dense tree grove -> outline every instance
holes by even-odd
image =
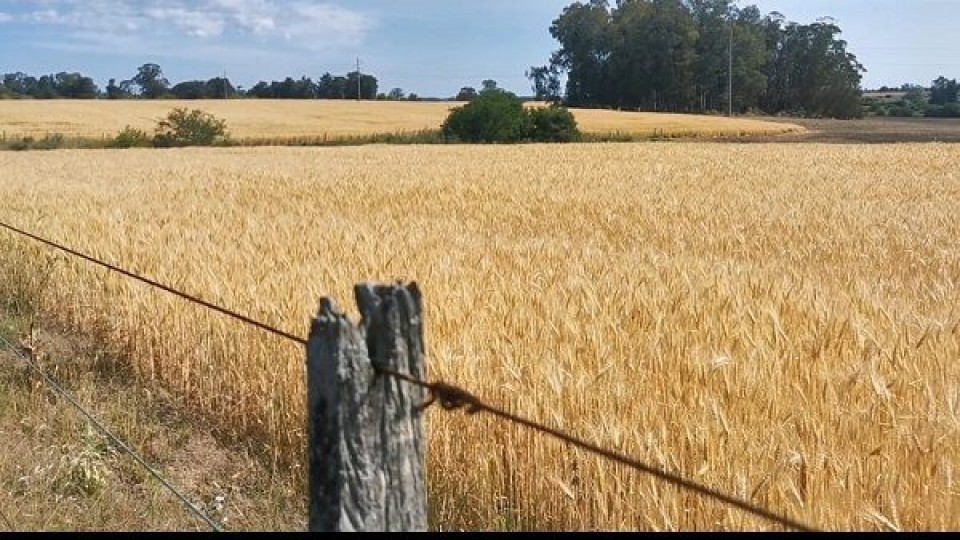
[[[726,111],[731,101],[735,111],[761,110],[770,114],[784,113],[847,118],[860,116],[861,74],[865,70],[839,37],[842,30],[828,17],[807,26],[787,21],[779,12],[763,16],[756,6],[738,8],[733,0],[591,0],[570,4],[553,23],[549,32],[561,45],[545,66],[533,67],[526,73],[538,98],[580,107],[610,107],[657,111],[690,112]],[[566,76],[565,92],[561,94],[562,76]]]
[[[44,75],[38,78],[20,72],[3,74],[0,84],[0,97],[11,97],[28,96],[40,99],[66,98],[73,99],[93,99],[99,97],[99,89],[92,79],[77,73],[60,72],[55,75]]]
[[[934,105],[938,105],[942,106],[958,102],[958,96],[960,96],[960,86],[955,79],[951,79],[941,76],[933,82],[931,89],[929,102]]]
[[[140,66],[130,79],[119,81],[111,79],[102,93],[91,78],[77,73],[59,73],[55,75],[45,75],[37,78],[21,72],[4,74],[0,80],[0,98],[71,99],[91,99],[95,98],[118,99],[225,99],[239,97],[283,99],[358,99],[371,100],[380,98],[387,99],[403,90],[397,89],[389,96],[378,94],[378,81],[375,76],[354,71],[343,76],[336,76],[326,73],[316,82],[305,76],[298,79],[287,77],[284,81],[260,82],[245,92],[235,87],[227,77],[218,77],[207,80],[184,81],[171,86],[159,65],[150,63]],[[413,93],[408,99],[420,99]]]
[[[279,99],[357,99],[359,94],[360,99],[372,100],[377,98],[378,83],[377,78],[371,75],[363,74],[353,71],[344,76],[334,76],[326,72],[316,83],[310,77],[302,77],[298,80],[289,77],[282,81],[275,81],[268,83],[261,81],[251,88],[246,94],[251,97]]]
[[[177,84],[172,87],[169,92],[172,96],[178,99],[226,99],[237,96],[237,91],[227,78],[217,77],[206,81],[197,80],[193,81],[185,81]]]

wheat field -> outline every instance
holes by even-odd
[[[3,220],[304,336],[321,295],[333,296],[355,316],[351,287],[362,280],[418,280],[424,293],[430,377],[459,384],[500,406],[828,530],[955,530],[960,528],[960,153],[960,145],[741,145],[674,143],[573,145],[133,150],[0,153]],[[239,439],[256,440],[276,462],[302,476],[304,433],[304,360],[301,348],[77,261],[1,234],[0,281],[25,268],[50,275],[41,293],[43,312],[97,336],[128,357],[144,380],[162,384],[186,406],[215,418]],[[770,530],[770,524],[483,415],[470,416],[433,409],[428,413],[430,526],[443,530]]]
[[[340,138],[354,136],[438,129],[452,108],[464,104],[453,102],[369,102],[314,100],[251,100],[218,101],[128,100],[119,101],[21,100],[0,100],[0,133],[9,138],[61,134],[68,137],[112,137],[127,126],[152,132],[158,119],[163,118],[175,107],[200,108],[226,120],[231,135],[238,139],[256,139],[314,137]],[[804,130],[797,125],[744,118],[730,118],[695,115],[639,113],[598,110],[573,110],[583,131],[595,133],[617,132],[641,135],[692,136],[709,136],[753,134],[762,135],[778,134]]]

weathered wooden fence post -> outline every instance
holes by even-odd
[[[384,285],[360,284],[355,287],[356,300],[362,316],[359,326],[354,326],[330,298],[322,298],[319,311],[312,324],[307,347],[310,491],[309,530],[314,531],[426,531],[427,522],[423,412],[418,407],[427,399],[423,389],[376,372],[373,366],[381,366],[423,380],[425,376],[421,294],[415,282],[408,285]]]

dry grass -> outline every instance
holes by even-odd
[[[256,139],[310,137],[329,137],[333,139],[350,136],[438,129],[452,108],[463,104],[448,102],[384,102],[269,100],[192,101],[69,101],[0,100],[0,132],[8,137],[39,136],[56,133],[69,137],[112,137],[126,126],[152,131],[157,121],[175,107],[200,108],[226,120],[232,135],[239,139]],[[597,133],[618,132],[646,135],[660,134],[669,136],[704,135],[774,134],[800,130],[799,126],[746,119],[729,119],[718,117],[580,110],[574,112],[584,131]]]
[[[7,520],[0,520],[0,531],[94,531],[209,530],[206,526],[134,460],[107,439],[4,345],[0,352],[0,445],[5,449],[0,461],[0,511]],[[244,444],[227,444],[210,436],[218,430],[177,409],[176,402],[159,387],[134,385],[93,339],[74,337],[47,325],[34,326],[32,339],[27,338],[33,317],[10,316],[8,305],[3,311],[0,332],[7,341],[29,341],[43,369],[71,391],[74,397],[103,421],[226,530],[305,530],[306,510],[300,486],[285,474],[270,474]]]
[[[347,305],[355,281],[417,279],[425,292],[430,375],[464,385],[493,402],[824,528],[847,530],[955,530],[960,527],[960,310],[960,172],[960,146],[728,145],[682,143],[499,147],[395,147],[138,151],[70,151],[0,154],[4,219],[302,335],[321,295],[331,295]],[[304,366],[302,349],[72,260],[60,260],[43,300],[43,310],[81,328],[100,327],[114,346],[128,352],[140,377],[160,379],[182,404],[218,419],[224,430],[266,441],[277,464],[298,467],[303,460]],[[435,409],[429,415],[430,518],[437,529],[767,529],[768,524],[486,417],[468,417]],[[19,243],[4,239],[2,278],[15,268],[44,266]]]

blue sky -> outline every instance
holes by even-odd
[[[235,82],[248,87],[258,81],[305,75],[317,78],[327,70],[338,75],[352,70],[359,55],[362,70],[377,75],[382,92],[397,87],[426,96],[452,97],[461,86],[479,86],[482,79],[491,78],[513,92],[529,94],[529,84],[522,74],[528,66],[543,64],[557,45],[548,34],[549,24],[571,0],[4,0],[0,0],[0,72],[24,71],[35,75],[75,70],[94,77],[103,88],[109,78],[128,79],[142,63],[157,62],[171,81],[212,78],[225,72]],[[808,23],[825,14],[837,19],[852,52],[866,65],[865,86],[898,85],[906,82],[927,84],[940,74],[960,79],[960,0],[757,0],[740,4],[755,4],[765,13],[777,10],[793,21]]]

